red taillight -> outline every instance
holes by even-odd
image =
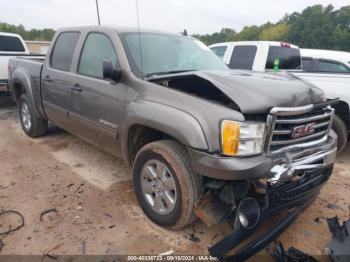
[[[289,48],[292,46],[288,43],[281,42],[281,44],[280,42],[281,47]]]
[[[8,66],[8,81],[12,80],[12,68],[10,64]]]

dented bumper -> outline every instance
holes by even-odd
[[[303,149],[295,148],[297,149],[273,155],[268,155],[264,154],[259,156],[239,158],[217,156],[192,149],[188,149],[191,161],[192,168],[198,173],[204,176],[216,179],[229,181],[238,180],[245,180],[267,178],[272,180],[288,178],[293,175],[294,171],[303,169],[308,170],[313,169],[317,170],[331,165],[335,163],[337,148],[337,137],[333,130],[323,143]]]

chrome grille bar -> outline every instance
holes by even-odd
[[[306,136],[301,138],[288,140],[278,141],[273,141],[269,144],[272,145],[287,145],[295,143],[301,142],[312,139],[313,138],[322,136],[326,134],[328,132],[326,131],[322,131],[322,132],[311,134],[313,135]]]
[[[322,120],[322,119],[331,117],[331,114],[333,113],[324,113],[326,114],[311,117],[296,119],[282,119],[276,120],[276,123],[279,124],[298,124],[302,123],[315,121]]]
[[[265,153],[277,153],[290,150],[294,148],[305,148],[311,145],[316,145],[324,142],[330,132],[333,120],[334,110],[329,106],[322,108],[312,105],[293,108],[273,108],[267,118],[265,146],[264,149]],[[306,125],[315,122],[313,126],[314,133],[298,138],[292,138],[293,131],[301,125]]]

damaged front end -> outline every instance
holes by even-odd
[[[220,258],[228,258],[227,254],[249,237],[266,221],[274,215],[287,211],[278,224],[269,232],[257,239],[236,250],[234,254],[228,257],[234,259],[234,261],[242,261],[252,256],[275,239],[287,228],[292,224],[297,217],[317,196],[321,188],[331,175],[333,166],[329,166],[315,171],[305,171],[298,174],[299,179],[278,185],[274,185],[267,181],[257,180],[245,183],[239,182],[228,182],[220,188],[216,188],[221,182],[216,183],[212,181],[207,181],[206,187],[215,187],[209,190],[195,211],[196,215],[205,223],[209,226],[228,220],[232,228],[233,232],[208,249],[211,255]]]
[[[265,172],[263,168],[251,167],[255,174],[250,174],[243,180],[241,175],[234,177],[237,171],[231,173],[233,179],[229,180],[216,179],[212,177],[205,177],[205,183],[206,193],[197,206],[195,213],[204,223],[210,226],[228,220],[232,228],[232,233],[208,249],[211,255],[226,260],[242,261],[252,256],[279,236],[285,229],[289,227],[301,212],[315,200],[324,184],[331,176],[336,155],[337,137],[331,129],[333,111],[328,104],[294,108],[273,108],[268,116],[264,156],[271,160],[269,172]],[[280,221],[269,231],[242,247],[242,242],[254,234],[261,225],[275,215],[281,216]],[[313,131],[298,137],[292,135],[296,129],[300,132],[301,127],[305,128],[312,122]],[[219,163],[213,161],[209,164],[202,158],[198,162],[218,167]],[[229,174],[225,169],[226,178]]]

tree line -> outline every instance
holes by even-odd
[[[350,51],[350,6],[345,6],[337,10],[331,5],[324,7],[321,5],[316,5],[305,8],[301,13],[295,12],[291,14],[286,14],[281,20],[276,23],[272,23],[268,22],[260,26],[253,25],[244,27],[239,33],[230,28],[224,28],[219,32],[202,35],[197,34],[192,35],[208,45],[221,42],[234,41],[254,41],[258,40],[275,41],[282,41],[292,43],[304,48],[311,48],[328,49]]]
[[[350,6],[345,6],[337,10],[331,5],[325,7],[321,5],[316,5],[305,8],[301,13],[295,12],[291,14],[286,14],[281,20],[276,23],[272,23],[268,22],[259,26],[256,25],[244,27],[239,33],[230,28],[224,28],[219,32],[202,35],[197,34],[192,35],[208,45],[219,42],[236,41],[247,41],[262,40],[290,42],[304,48],[317,48],[350,51]],[[8,32],[20,34],[26,40],[51,41],[55,31],[52,29],[36,29],[26,30],[23,25],[16,26],[5,23],[0,23],[0,32]]]
[[[44,29],[40,30],[36,29],[26,30],[24,26],[22,25],[17,26],[2,22],[0,22],[0,32],[4,32],[13,33],[21,35],[23,39],[27,40],[42,41],[51,41],[55,32],[55,30],[51,29]]]

